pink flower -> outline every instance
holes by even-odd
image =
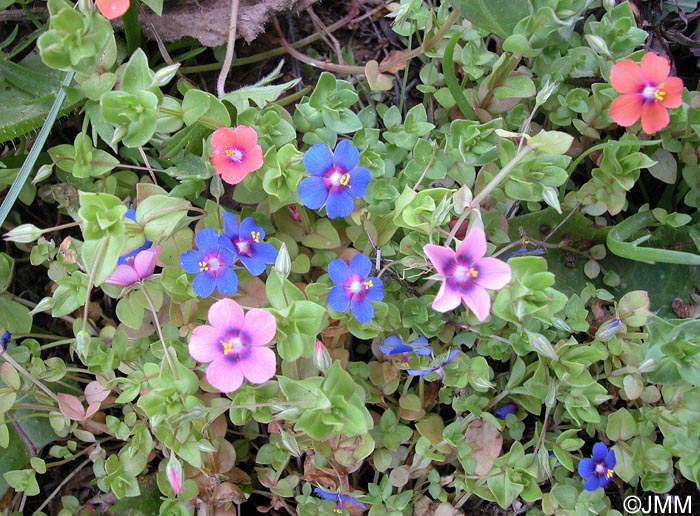
[[[166,466],[166,476],[175,494],[178,495],[182,492],[183,473],[183,469],[181,464],[179,460],[172,454]]]
[[[669,124],[670,118],[667,108],[675,108],[680,106],[682,102],[683,81],[677,77],[668,77],[670,70],[669,62],[664,58],[652,53],[647,53],[643,56],[640,67],[630,59],[622,60],[614,65],[610,74],[610,82],[614,89],[622,95],[614,99],[609,109],[610,117],[621,126],[627,127],[632,125],[641,118],[642,130],[647,134],[651,134],[664,128]]]
[[[130,5],[130,0],[96,0],[96,4],[99,11],[104,17],[110,20],[117,18],[125,14]]]
[[[276,331],[276,320],[271,314],[261,309],[253,309],[245,314],[243,309],[236,301],[227,298],[218,301],[211,306],[208,313],[208,319],[211,325],[200,325],[194,329],[189,342],[189,353],[198,362],[211,362],[206,371],[206,377],[209,384],[222,392],[227,393],[237,390],[245,379],[254,384],[264,383],[274,376],[276,371],[276,360],[275,353],[265,346],[274,338]]]
[[[262,148],[257,144],[258,136],[254,129],[244,125],[232,129],[228,128],[220,128],[215,131],[211,138],[212,151],[210,160],[216,169],[216,173],[221,175],[224,182],[231,184],[240,183],[248,174],[261,168],[263,161]]]
[[[162,249],[161,246],[155,246],[148,249],[140,251],[134,256],[128,256],[125,264],[118,265],[114,271],[104,282],[117,285],[124,287],[130,286],[152,275]]]
[[[510,266],[504,262],[495,258],[485,258],[486,248],[486,239],[484,231],[479,228],[473,228],[466,236],[455,252],[448,248],[431,244],[425,245],[423,249],[440,276],[445,278],[432,305],[433,309],[443,313],[455,309],[463,301],[481,322],[490,314],[491,301],[486,289],[499,289],[506,285],[511,279],[511,273]]]

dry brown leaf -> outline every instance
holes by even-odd
[[[468,425],[465,437],[466,442],[470,447],[476,463],[475,473],[480,476],[486,475],[491,469],[495,460],[500,454],[502,447],[502,436],[499,429],[490,423],[482,419],[478,419]]]

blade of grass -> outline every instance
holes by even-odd
[[[32,169],[33,168],[55,122],[66,95],[65,88],[69,86],[74,76],[74,72],[68,72],[65,77],[48,114],[47,118],[40,131],[35,142],[5,198],[0,206],[0,227],[4,223]]]

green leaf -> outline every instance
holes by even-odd
[[[29,314],[29,308],[7,298],[0,296],[0,326],[13,333],[30,333],[33,320]]]
[[[270,102],[274,101],[285,91],[296,85],[300,80],[299,78],[277,85],[266,85],[278,77],[284,63],[283,59],[272,72],[253,85],[243,87],[233,92],[224,95],[222,99],[233,105],[239,113],[251,107],[251,102],[260,108],[264,107]]]
[[[459,9],[463,16],[469,20],[475,28],[494,34],[504,39],[511,35],[516,25],[522,20],[526,18],[530,15],[530,2],[527,0],[460,0],[459,5]]]
[[[302,244],[313,249],[333,249],[341,245],[339,235],[331,221],[325,218],[317,220],[313,226],[313,232],[305,236],[302,240]]]
[[[166,195],[156,194],[148,197],[141,202],[136,211],[136,218],[138,223],[144,225],[144,235],[146,239],[156,242],[170,237],[175,231],[182,220],[187,214],[190,204],[187,200]]]

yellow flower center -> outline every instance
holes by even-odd
[[[233,148],[235,149],[227,149],[224,151],[227,157],[228,156],[232,161],[236,162],[240,162],[243,156],[242,152],[240,150]]]
[[[251,232],[251,236],[252,240],[256,243],[259,243],[260,239],[260,232],[252,231]]]
[[[614,474],[614,469],[609,469],[607,472],[607,478],[612,478]]]
[[[341,186],[347,186],[349,183],[351,177],[349,173],[346,173],[342,175],[339,181],[339,182]]]
[[[363,287],[364,285],[365,290],[367,290],[372,287],[373,287],[373,282],[370,280],[368,280],[363,282]]]
[[[198,263],[200,270],[200,272],[208,271],[209,269],[208,263],[205,261],[201,261]]]
[[[656,90],[654,93],[654,97],[656,101],[663,101],[665,97],[666,93],[663,88],[664,88],[664,83],[660,83]]]

